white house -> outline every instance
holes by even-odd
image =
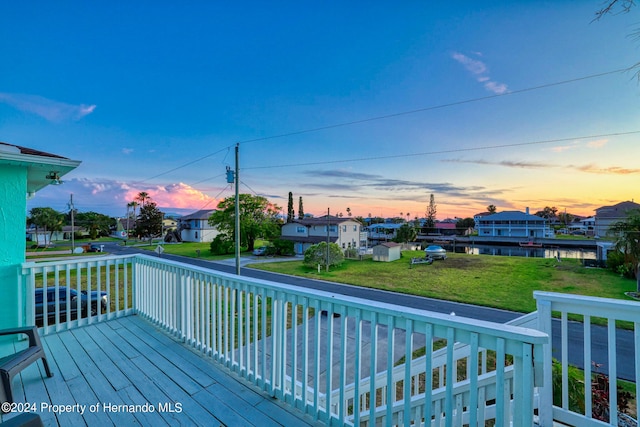
[[[294,250],[296,254],[302,254],[312,245],[328,240],[333,243],[337,244],[344,250],[353,248],[356,249],[366,245],[367,235],[362,230],[362,224],[359,222],[350,218],[341,218],[334,216],[325,216],[324,217],[299,219],[283,225],[281,231],[281,238],[287,240],[294,241]]]
[[[636,209],[640,209],[640,204],[630,201],[626,201],[610,206],[604,206],[596,209],[594,231],[595,235],[602,237],[606,236],[611,225],[617,222],[627,220],[627,213],[631,210]]]
[[[511,237],[528,238],[526,239],[549,237],[552,233],[547,219],[529,214],[527,209],[526,213],[518,211],[506,211],[486,216],[476,217],[476,229],[478,232],[478,236],[495,237]]]
[[[178,219],[178,230],[180,230],[181,238],[183,242],[211,242],[219,233],[217,229],[208,223],[208,219],[215,210],[200,210],[182,217]]]

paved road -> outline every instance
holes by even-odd
[[[355,297],[448,314],[453,312],[458,316],[500,323],[504,323],[523,315],[521,313],[504,310],[392,292],[293,276],[284,275],[241,267],[241,275],[266,280]],[[635,381],[635,355],[633,331],[618,329],[617,334],[617,370],[619,378]],[[607,327],[592,325],[592,360],[602,365],[600,371],[605,373],[608,362]],[[569,362],[573,365],[582,368],[584,363],[582,323],[569,322]],[[235,274],[235,260],[215,262],[173,255],[163,254],[164,258],[225,272]],[[560,360],[560,322],[556,319],[553,323],[553,339],[554,357]],[[107,243],[107,250],[115,254],[138,253],[150,253],[131,247],[125,247]],[[250,263],[260,262],[262,258],[254,257],[242,258],[241,266]]]

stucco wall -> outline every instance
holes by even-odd
[[[20,265],[25,261],[26,205],[27,181],[27,172],[25,167],[2,165],[0,169],[0,298],[1,305],[0,314],[0,329],[14,327],[19,325],[18,308],[20,306],[19,295],[24,293],[18,291],[19,282],[18,277]]]

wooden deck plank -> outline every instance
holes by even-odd
[[[136,398],[130,403],[142,405],[146,403],[153,404],[155,409],[159,409],[158,404],[172,403],[176,400],[172,393],[173,389],[181,389],[174,383],[168,390],[160,387],[156,383],[156,377],[167,376],[158,369],[150,372],[150,363],[139,352],[135,351],[136,357],[129,358],[119,350],[124,339],[118,335],[110,333],[114,329],[97,328],[93,334],[101,345],[101,349],[113,362],[118,368],[134,385],[118,392],[124,401],[129,402],[126,397],[131,396]],[[156,415],[162,419],[162,424],[176,425],[192,423],[184,423],[189,419],[187,414],[183,415],[157,411]],[[148,418],[149,414],[139,417],[136,412],[136,418]],[[117,331],[124,331],[124,328],[118,328]],[[213,416],[207,413],[207,419]],[[190,397],[184,393],[185,399]],[[102,333],[108,333],[109,337]],[[166,382],[171,383],[170,379]]]
[[[140,371],[144,371],[158,388],[171,397],[174,402],[178,402],[182,405],[183,413],[198,425],[214,425],[219,422],[211,411],[201,405],[188,394],[169,376],[143,358],[131,359],[137,366]],[[149,395],[151,389],[147,383],[141,392],[149,399],[155,398]]]
[[[119,390],[127,387],[131,385],[130,380],[126,377],[112,360],[105,352],[102,345],[97,344],[96,337],[98,340],[103,336],[94,328],[79,328],[72,331],[72,333],[79,343],[91,357],[94,364],[99,367],[103,371],[110,373],[106,378],[115,390]],[[93,331],[90,337],[88,331]]]
[[[196,356],[193,360],[189,360],[186,356],[185,352],[179,352],[179,348],[188,351],[182,345],[176,346],[176,340],[171,338],[164,332],[158,329],[154,328],[146,322],[134,321],[129,318],[125,318],[120,321],[130,331],[150,346],[155,349],[187,375],[195,381],[202,387],[207,387],[215,382],[210,375],[199,368],[202,362],[202,358]],[[141,327],[145,324],[152,328]],[[177,360],[180,364],[175,364]]]
[[[140,411],[134,413],[134,417],[144,426],[152,426],[157,427],[178,425],[174,420],[170,420],[174,422],[166,421],[158,411],[150,412],[152,411]],[[118,393],[123,401],[133,405],[144,405],[145,403],[149,403],[149,399],[141,394],[137,388],[133,386],[130,386],[118,391]]]
[[[40,362],[24,370],[16,381],[15,388],[23,401],[40,404],[85,405],[85,413],[71,412],[38,411],[47,427],[128,425],[155,426],[180,425],[215,426],[230,425],[299,426],[318,425],[311,418],[293,408],[278,404],[267,394],[243,381],[239,376],[165,333],[142,318],[132,316],[124,319],[115,319],[45,336],[42,339],[54,377],[48,379]],[[153,405],[155,411],[135,412],[135,405],[146,405]],[[98,405],[94,411],[87,409],[92,405]],[[109,405],[121,405],[110,410]],[[174,411],[160,411],[169,408]]]
[[[177,366],[165,358],[164,356],[142,341],[128,329],[123,327],[119,331],[122,337],[132,345],[137,346],[142,355],[151,363],[159,368],[163,372],[170,376],[174,381],[190,395],[194,394],[202,388],[201,386],[187,375]]]
[[[103,354],[97,346],[85,349],[71,330],[65,333],[60,334],[62,342],[64,343],[76,364],[82,372],[82,378],[95,395],[97,399],[90,404],[104,404],[123,405],[125,404],[114,391],[116,391],[103,373],[102,366],[97,365],[92,357]],[[101,412],[105,412],[112,421],[117,425],[132,425],[136,424],[134,416],[127,412],[123,412],[105,411],[103,408]],[[115,371],[107,371],[109,375],[114,374],[120,371],[113,366],[110,367]],[[82,379],[78,376],[77,380]]]
[[[46,336],[42,339],[46,354],[56,355],[55,360],[59,372],[65,380],[70,380],[81,375],[80,370],[73,360],[67,349],[64,345],[58,333]]]

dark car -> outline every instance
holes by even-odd
[[[102,244],[98,244],[94,243],[90,245],[88,250],[86,251],[89,252],[103,252],[104,250],[104,245]]]
[[[78,318],[78,306],[80,309],[81,317],[98,314],[98,311],[103,312],[107,310],[108,300],[107,293],[103,291],[83,291],[79,293],[76,289],[69,288],[62,286],[57,288],[57,299],[56,296],[56,287],[50,287],[46,288],[46,305],[47,317],[51,319],[55,318],[56,308],[60,313],[60,319],[65,319],[68,313],[73,318]],[[37,325],[43,325],[44,309],[44,299],[45,289],[38,287],[35,291],[35,319]]]
[[[266,255],[268,250],[267,246],[263,246],[261,247],[255,248],[253,251],[253,255],[258,256],[262,256]]]

